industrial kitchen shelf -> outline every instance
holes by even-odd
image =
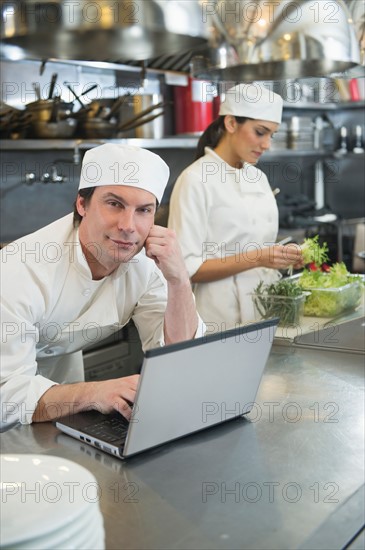
[[[195,149],[198,141],[198,136],[194,137],[177,137],[179,136],[156,139],[141,139],[137,138],[121,139],[80,140],[74,139],[22,139],[16,140],[6,139],[0,141],[0,146],[3,151],[34,150],[42,151],[49,150],[73,150],[77,149],[84,150],[106,143],[127,144],[149,149]],[[332,155],[332,151],[314,150],[303,150],[281,149],[280,150],[266,151],[263,160],[279,156],[292,157],[307,157],[312,156],[317,158],[327,157]]]

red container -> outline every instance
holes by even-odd
[[[213,96],[210,92],[211,83],[194,79],[189,77],[188,86],[175,86],[174,91],[175,134],[191,134],[202,133],[209,125],[213,120]]]
[[[349,89],[350,93],[351,101],[360,101],[360,94],[358,84],[358,82],[356,78],[354,78],[349,81]]]

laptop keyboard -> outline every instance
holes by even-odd
[[[127,420],[123,419],[123,417],[112,417],[114,418],[104,420],[96,424],[91,425],[83,429],[85,433],[103,441],[107,442],[112,443],[123,441],[126,437],[128,429],[129,424]]]

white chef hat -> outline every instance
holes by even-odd
[[[268,89],[259,83],[251,83],[249,84],[239,84],[227,90],[224,101],[221,103],[219,115],[231,115],[248,118],[273,122],[281,124],[283,101],[281,96]]]
[[[156,154],[148,150],[133,146],[108,143],[88,150],[84,155],[79,186],[79,190],[86,188],[93,187],[115,185],[124,185],[136,187],[151,192],[160,203],[169,178],[170,170],[166,163]]]

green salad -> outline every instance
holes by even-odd
[[[319,240],[319,236],[317,235],[311,238],[306,238],[300,248],[301,248],[304,261],[305,264],[310,264],[318,266],[322,266],[329,259],[328,254],[328,246],[325,242],[320,246]]]
[[[361,275],[354,275],[349,273],[344,263],[334,263],[326,272],[319,270],[304,269],[302,274],[299,279],[298,284],[304,290],[310,291],[304,306],[304,314],[308,316],[329,317],[335,316],[344,311],[355,308],[360,303],[364,285],[364,280]]]
[[[327,243],[320,244],[318,235],[312,238],[305,239],[301,247],[306,266],[301,274],[293,277],[284,278],[277,282],[269,285],[261,281],[254,291],[252,297],[255,308],[261,319],[266,319],[279,316],[280,320],[279,326],[297,324],[304,310],[304,316],[333,317],[347,310],[353,309],[360,304],[365,284],[365,278],[361,275],[351,274],[344,263],[334,263],[331,267],[326,263],[329,259]]]

